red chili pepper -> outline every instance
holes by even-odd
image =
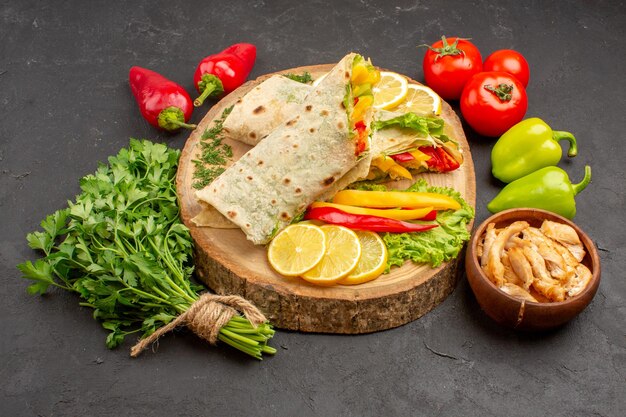
[[[433,169],[439,172],[447,172],[452,171],[458,168],[461,165],[444,150],[440,147],[420,147],[419,150],[424,153],[431,157],[426,162],[429,168]]]
[[[232,45],[222,51],[221,53],[236,55],[243,61],[246,66],[248,73],[253,69],[255,63],[256,57],[256,48],[254,45],[247,43],[239,43]]]
[[[366,230],[378,232],[390,232],[394,233],[413,232],[420,232],[432,229],[438,226],[437,224],[419,224],[381,217],[368,215],[360,215],[348,213],[333,207],[316,207],[308,210],[305,214],[304,219],[311,220],[320,220],[328,223],[340,225],[353,229],[360,230]]]
[[[253,44],[241,43],[230,46],[219,53],[208,56],[201,60],[196,69],[194,76],[194,84],[201,95],[193,101],[195,107],[201,106],[205,99],[209,97],[219,96],[223,93],[228,94],[243,84],[246,80],[254,65],[256,57],[256,48]]]
[[[182,128],[194,129],[197,125],[185,123],[190,119],[193,109],[191,98],[184,88],[178,84],[153,71],[133,65],[129,72],[129,81],[132,92],[139,106],[142,116],[152,125],[163,130],[172,131]]]

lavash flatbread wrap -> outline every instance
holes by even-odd
[[[417,115],[375,109],[373,118],[381,127],[373,131],[371,140],[372,144],[372,161],[367,176],[367,180],[377,180],[406,178],[411,179],[413,174],[424,172],[448,172],[457,169],[463,162],[463,156],[458,143],[446,128],[446,121],[440,117],[413,117]],[[245,96],[235,106],[223,125],[228,127],[228,137],[254,146],[276,126],[286,120],[295,102],[302,100],[315,88],[310,85],[294,81],[281,75],[275,75],[258,86]],[[392,119],[398,119],[396,123],[384,124]],[[261,114],[254,114],[259,109],[263,110]]]
[[[266,244],[279,231],[285,227],[311,203],[365,176],[369,168],[369,126],[372,115],[371,104],[373,100],[371,96],[355,99],[353,92],[355,85],[351,82],[353,70],[360,65],[366,67],[369,72],[376,70],[359,55],[351,53],[341,60],[321,83],[309,93],[292,117],[276,128],[205,188],[196,192],[196,198],[203,204],[209,205],[243,230],[249,240],[256,244]]]
[[[310,86],[290,79],[282,75],[277,74],[270,77],[255,87],[234,104],[230,113],[223,123],[223,133],[225,138],[230,138],[254,146],[282,123],[298,112],[307,95],[313,90]]]

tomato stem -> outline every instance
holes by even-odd
[[[452,44],[448,44],[448,42],[445,36],[441,36],[442,44],[442,48],[435,48],[429,45],[424,44],[417,46],[420,47],[424,46],[428,48],[432,51],[437,53],[435,59],[435,63],[439,59],[445,56],[465,55],[465,52],[461,49],[458,48],[458,42],[461,40],[470,40],[468,39],[457,38]]]
[[[513,98],[511,93],[515,87],[511,84],[500,83],[494,88],[491,84],[484,85],[484,89],[491,92],[499,98],[501,102],[509,101]]]

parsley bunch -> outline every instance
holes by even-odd
[[[88,175],[79,181],[82,193],[64,209],[49,216],[40,223],[43,230],[27,234],[27,241],[31,248],[43,251],[45,256],[33,262],[27,261],[17,266],[25,277],[34,281],[28,288],[30,294],[44,294],[51,286],[78,293],[84,301],[80,305],[93,308],[93,316],[110,332],[106,339],[106,346],[113,349],[122,343],[126,335],[140,333],[146,337],[184,312],[199,298],[198,292],[203,288],[190,281],[193,271],[192,256],[193,242],[188,229],[180,222],[175,185],[175,178],[180,152],[159,144],[131,139],[129,148],[124,148],[115,156],[108,158],[109,165],[101,164],[93,175]],[[236,316],[220,331],[219,340],[260,359],[262,353],[275,353],[274,349],[266,345],[274,332],[268,323],[254,328],[245,317]]]

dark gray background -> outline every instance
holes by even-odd
[[[178,3],[171,1],[0,1],[0,274],[4,282],[0,288],[0,416],[105,416],[138,415],[171,416],[295,416],[435,415],[530,416],[623,416],[626,412],[626,306],[624,217],[624,147],[626,12],[623,1],[379,1],[190,1]],[[363,53],[379,65],[423,81],[421,65],[424,52],[415,45],[436,41],[441,35],[471,37],[485,57],[497,49],[512,48],[523,52],[532,66],[527,117],[540,116],[556,129],[573,131],[579,141],[579,157],[560,163],[578,183],[586,163],[593,167],[593,183],[579,195],[576,222],[598,243],[603,269],[599,292],[587,310],[567,326],[544,335],[522,335],[498,327],[480,311],[464,276],[453,294],[443,304],[419,320],[393,330],[359,336],[320,335],[279,331],[272,342],[279,354],[259,363],[227,348],[212,348],[185,330],[162,338],[157,353],[147,352],[137,359],[129,359],[130,340],[113,352],[104,347],[105,332],[73,295],[55,291],[44,297],[29,297],[15,264],[36,257],[24,240],[44,216],[60,208],[78,192],[78,178],[95,170],[97,164],[127,145],[129,137],[148,138],[182,148],[188,133],[170,135],[158,132],[142,120],[126,81],[131,65],[149,67],[176,81],[192,92],[192,74],[199,59],[242,40],[258,45],[258,58],[251,77],[289,67],[334,62],[351,50]],[[467,131],[477,176],[477,224],[489,216],[485,206],[501,186],[490,177],[489,153],[494,141]],[[200,121],[208,106],[194,113],[193,121]]]

